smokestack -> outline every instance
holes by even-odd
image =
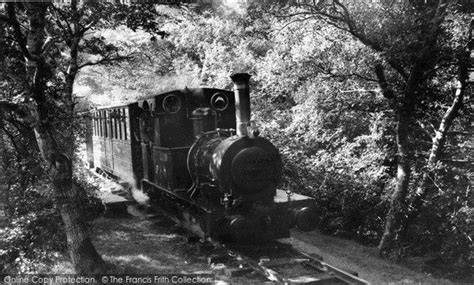
[[[236,132],[238,136],[247,136],[248,134],[247,128],[249,124],[250,118],[250,107],[249,84],[249,80],[251,76],[246,73],[238,73],[230,76],[234,84],[235,103],[236,117]]]

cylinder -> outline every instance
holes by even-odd
[[[234,84],[235,103],[236,117],[236,134],[239,136],[247,136],[248,134],[247,128],[249,124],[250,120],[250,106],[249,83],[250,75],[246,73],[239,73],[231,75],[231,78]]]

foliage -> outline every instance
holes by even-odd
[[[469,271],[474,262],[473,247],[472,241],[474,220],[474,209],[472,191],[469,191],[470,183],[469,179],[464,175],[465,170],[457,168],[448,167],[441,163],[437,166],[436,173],[436,184],[438,188],[436,192],[424,207],[423,211],[416,223],[407,229],[407,239],[405,240],[402,248],[410,254],[429,255],[432,268],[430,270],[437,270],[444,267],[446,271],[450,273],[451,277],[461,277]]]
[[[84,168],[77,168],[74,173],[74,182],[75,186],[79,188],[80,195],[78,198],[77,206],[82,208],[82,213],[84,213],[83,219],[86,221],[91,221],[97,218],[102,215],[105,209],[101,199],[99,199],[97,195],[99,192],[99,186],[92,182],[89,177],[90,173]]]
[[[2,170],[4,170],[0,176],[0,182],[6,187],[2,190],[8,193],[8,200],[2,202],[6,203],[5,208],[8,223],[5,228],[0,229],[0,243],[3,247],[0,251],[0,273],[47,273],[54,262],[58,260],[67,248],[65,232],[57,229],[62,227],[61,217],[54,202],[55,196],[50,183],[44,173],[40,158],[30,149],[28,140],[14,133],[13,135],[19,139],[13,140],[3,146],[2,151]],[[74,184],[81,189],[76,205],[81,208],[85,214],[83,218],[89,221],[101,214],[103,210],[102,202],[96,196],[98,189],[87,180],[84,170],[76,169],[74,177]],[[79,137],[82,130],[79,125],[75,125],[75,131]],[[7,131],[14,131],[10,128],[6,128]],[[18,149],[26,151],[18,153]]]
[[[0,259],[2,263],[3,273],[11,273],[15,272],[22,273],[26,273],[45,272],[53,259],[59,255],[59,252],[66,250],[65,234],[57,229],[61,222],[61,216],[57,213],[44,210],[38,213],[30,213],[14,219],[10,226],[1,231],[1,235],[7,250],[3,250]]]
[[[10,206],[13,211],[9,214],[11,221],[6,228],[0,231],[0,236],[5,249],[0,252],[0,267],[3,273],[47,273],[53,264],[67,248],[65,232],[57,230],[62,227],[62,220],[58,210],[52,202],[54,195],[50,185],[42,180],[38,180],[26,187],[18,183],[13,185],[11,189]],[[85,174],[77,171],[74,180],[76,186],[81,188],[81,195],[78,199],[76,205],[82,208],[84,213],[83,220],[89,221],[99,216],[104,210],[102,202],[96,195],[97,187],[87,182]]]

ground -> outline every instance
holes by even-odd
[[[120,215],[106,215],[91,222],[91,234],[94,244],[105,260],[113,265],[110,270],[114,274],[133,273],[149,273],[164,274],[168,273],[205,274],[223,274],[222,270],[215,264],[211,266],[208,259],[211,253],[197,246],[196,242],[191,242],[187,236],[166,217],[140,210],[137,205],[131,205]],[[414,262],[409,266],[393,262],[379,257],[376,248],[366,247],[352,241],[325,235],[316,230],[308,233],[293,231],[292,237],[284,241],[309,254],[313,253],[323,257],[325,262],[349,272],[357,272],[360,278],[364,279],[374,284],[452,284],[447,280],[434,278],[421,272],[421,267]],[[68,261],[66,256],[54,266],[51,273],[73,273],[72,265]],[[102,188],[114,189],[118,184],[111,183]]]
[[[207,265],[207,258],[196,254],[197,249],[195,244],[188,242],[186,237],[175,233],[176,228],[165,219],[155,218],[151,219],[146,219],[138,217],[114,219],[102,218],[94,221],[94,226],[95,232],[93,240],[99,252],[103,255],[104,259],[116,265],[117,269],[119,273],[148,273],[152,272],[167,273],[211,273],[211,269]]]
[[[379,258],[377,248],[367,247],[359,244],[353,241],[325,235],[317,231],[309,233],[304,233],[293,231],[292,237],[286,240],[297,248],[308,253],[313,253],[322,257],[325,262],[349,272],[357,272],[361,278],[366,280],[373,284],[417,284],[421,283],[430,284],[453,284],[448,280],[438,279],[423,273],[414,270],[404,265],[395,263],[386,259]]]
[[[110,215],[93,220],[91,231],[94,244],[105,260],[114,265],[113,273],[157,273],[161,274],[172,273],[196,273],[209,274],[220,273],[211,267],[207,259],[211,253],[200,250],[194,242],[189,242],[187,236],[166,217],[154,213],[147,213],[136,205],[129,205],[124,215]],[[291,244],[304,252],[321,256],[325,262],[348,272],[357,272],[360,278],[364,279],[373,284],[451,284],[450,280],[438,279],[421,272],[421,268],[414,263],[410,268],[379,257],[376,248],[367,247],[353,241],[325,235],[316,230],[308,233],[296,231],[292,231],[292,237],[283,241]],[[112,189],[117,188],[117,184],[108,182],[101,189]],[[63,267],[71,267],[64,264],[56,268],[57,273],[71,270]]]
[[[224,255],[225,251],[200,244],[197,239],[191,237],[167,217],[156,214],[148,214],[144,211],[138,209],[137,205],[128,206],[127,214],[113,217],[102,217],[95,220],[91,223],[92,240],[96,248],[102,255],[103,259],[111,265],[107,274],[151,274],[155,275],[168,274],[172,275],[181,274],[190,274],[209,275],[218,280],[229,281],[229,272],[222,264],[212,263],[212,257]],[[73,273],[72,264],[66,261],[58,262],[51,273]],[[244,284],[258,280],[256,276],[247,276],[234,279]]]
[[[140,211],[129,207],[130,216],[111,218],[102,217],[92,223],[93,240],[97,249],[104,257],[108,261],[115,265],[114,273],[192,273],[213,274],[216,272],[209,266],[207,253],[200,252],[195,243],[189,242],[187,237],[179,233],[177,229],[168,219],[157,216],[146,216]],[[316,231],[308,233],[293,231],[291,238],[283,240],[291,243],[297,248],[308,253],[314,253],[322,256],[325,262],[350,272],[357,272],[361,278],[366,280],[373,284],[451,284],[449,280],[437,279],[406,267],[378,257],[375,248],[366,247],[352,241],[324,235]]]

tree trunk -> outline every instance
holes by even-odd
[[[94,247],[89,237],[85,223],[82,217],[81,199],[79,197],[79,190],[74,184],[72,180],[72,168],[71,160],[65,155],[59,155],[55,157],[55,164],[52,171],[53,181],[57,201],[66,231],[68,245],[71,259],[75,267],[77,273],[81,274],[86,273],[98,273],[103,264],[103,260]]]
[[[434,181],[435,177],[434,171],[443,151],[446,139],[446,136],[454,120],[458,115],[463,103],[464,91],[466,87],[465,79],[458,82],[458,85],[455,92],[455,97],[452,104],[443,117],[435,136],[432,140],[433,141],[425,172],[423,174],[421,183],[416,192],[410,208],[414,210],[409,213],[404,224],[404,231],[403,235],[407,234],[408,227],[415,221],[423,207],[423,205],[426,199],[433,191],[432,182]]]
[[[47,80],[50,73],[42,55],[42,49],[45,39],[44,33],[45,23],[45,15],[48,4],[36,2],[27,3],[30,28],[27,37],[29,57],[27,68],[27,72],[30,83],[31,97],[36,101],[37,121],[35,129],[36,137],[42,156],[48,164],[48,173],[53,184],[54,191],[64,224],[71,258],[77,273],[93,273],[100,269],[103,262],[88,236],[87,228],[81,217],[81,211],[78,188],[74,184],[72,178],[72,160],[73,146],[71,142],[73,137],[70,125],[68,127],[65,141],[58,141],[50,121],[50,107],[45,93]],[[65,113],[72,117],[73,112],[67,107]]]
[[[389,211],[386,217],[384,233],[378,247],[381,254],[384,254],[394,248],[394,243],[397,238],[397,234],[401,224],[406,207],[406,203],[405,199],[408,192],[408,188],[410,177],[410,167],[408,139],[409,114],[405,114],[409,111],[405,110],[399,114],[397,129],[397,147],[398,151],[397,170],[397,177],[396,186],[391,196],[390,206]]]
[[[395,241],[400,240],[399,233],[403,229],[404,217],[407,206],[406,198],[410,180],[410,164],[411,156],[409,142],[410,124],[413,119],[413,113],[417,99],[419,84],[424,80],[424,73],[432,67],[426,65],[427,59],[436,43],[438,37],[441,24],[445,16],[445,9],[444,0],[439,0],[435,14],[433,18],[433,24],[432,29],[429,35],[426,39],[424,47],[411,67],[410,72],[403,95],[400,99],[400,105],[396,108],[398,116],[397,121],[397,149],[398,153],[397,172],[397,180],[395,189],[391,197],[390,208],[386,217],[384,233],[378,246],[379,252],[384,255],[395,247]],[[381,75],[377,74],[380,83]]]

